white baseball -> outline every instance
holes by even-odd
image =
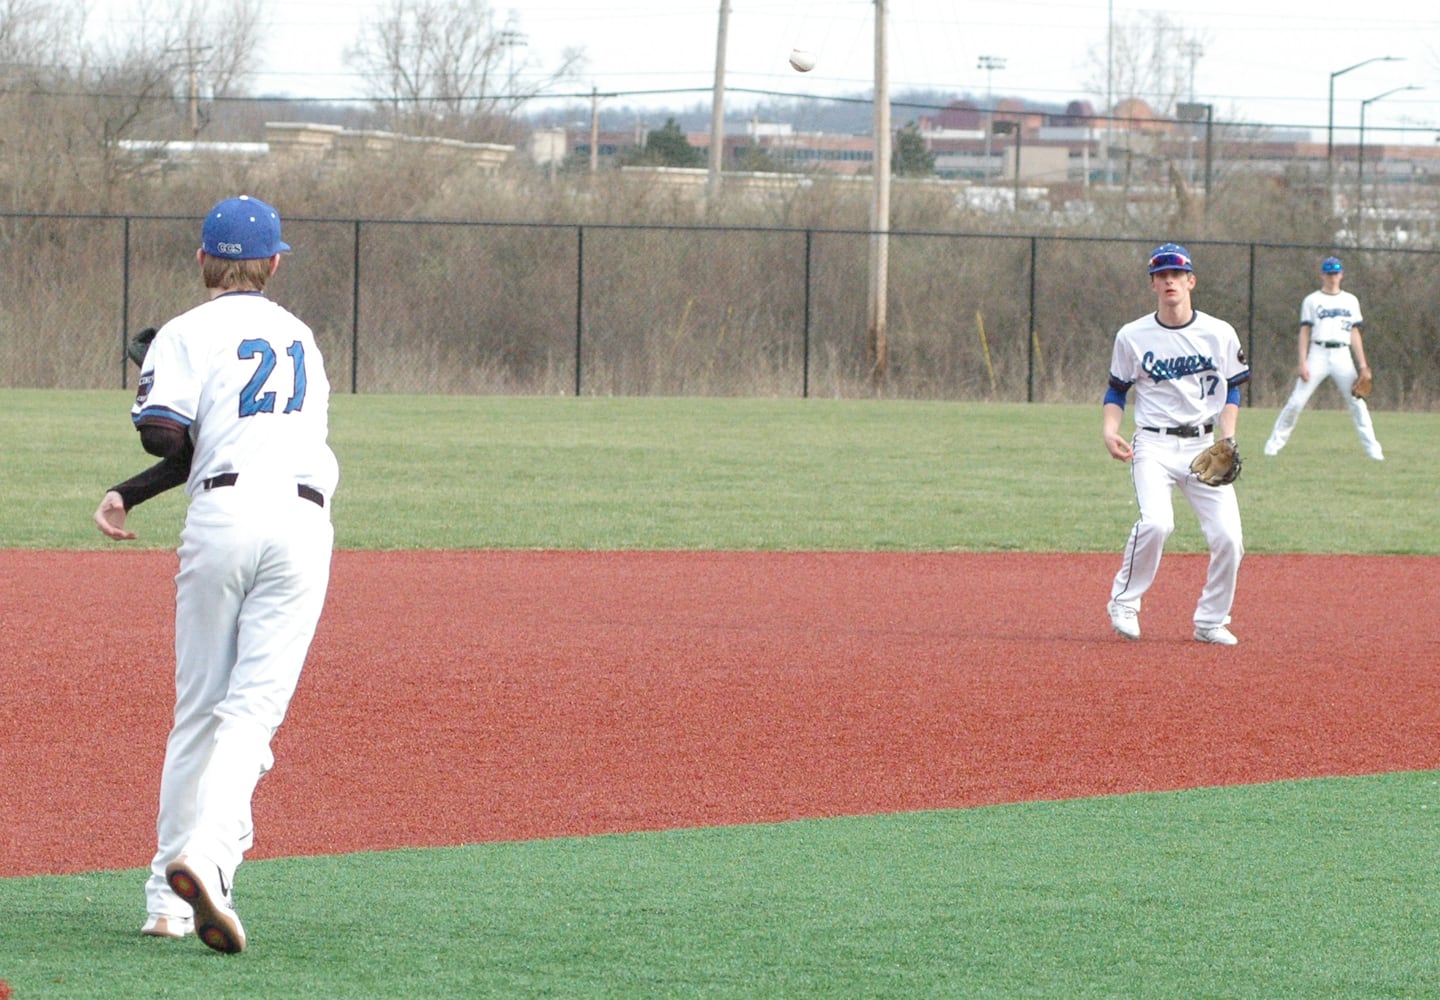
[[[807,50],[796,48],[790,53],[789,63],[797,72],[809,72],[816,64],[815,56]]]

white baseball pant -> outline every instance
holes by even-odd
[[[1327,347],[1312,341],[1307,357],[1310,380],[1297,379],[1291,395],[1279,414],[1264,449],[1266,455],[1275,455],[1286,445],[1303,410],[1314,392],[1326,377],[1332,378],[1347,404],[1363,448],[1368,456],[1375,459],[1383,459],[1383,451],[1376,437],[1366,401],[1352,396],[1351,390],[1358,376],[1349,346]]]
[[[1234,601],[1239,568],[1244,552],[1239,508],[1233,485],[1214,487],[1200,483],[1188,469],[1194,456],[1214,443],[1213,434],[1191,439],[1138,429],[1134,437],[1131,470],[1140,515],[1129,535],[1121,566],[1112,584],[1111,601],[1139,611],[1143,596],[1155,581],[1166,541],[1175,529],[1173,492],[1177,487],[1193,509],[1210,550],[1209,572],[1192,620],[1197,627],[1212,627],[1228,624]]]

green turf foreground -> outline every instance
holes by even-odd
[[[1440,950],[1436,946],[1440,771],[913,814],[246,863],[236,892],[253,944],[243,956],[218,956],[197,943],[141,939],[140,871],[0,880],[0,970],[21,1000],[79,998],[633,997],[1322,998],[1434,997],[1440,994]]]
[[[339,548],[855,550],[1120,552],[1136,511],[1127,466],[1110,459],[1100,440],[1100,406],[814,400],[338,396],[332,403],[332,443],[343,468],[334,514]],[[1261,454],[1275,411],[1243,410],[1239,438],[1246,465],[1239,485],[1248,552],[1434,554],[1440,551],[1440,505],[1434,504],[1434,484],[1440,480],[1440,414],[1378,413],[1374,419],[1388,458],[1379,464],[1364,457],[1346,411],[1318,409],[1305,413],[1287,450],[1273,459]],[[9,415],[5,504],[0,505],[0,548],[112,548],[89,520],[105,489],[149,464],[129,420],[126,393],[0,390],[0,405]],[[175,547],[185,500],[179,490],[146,503],[130,515],[141,546]],[[1199,528],[1182,502],[1169,552],[1203,551]]]

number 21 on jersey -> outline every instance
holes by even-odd
[[[277,368],[277,354],[268,340],[253,338],[241,341],[236,356],[241,360],[257,359],[254,373],[240,393],[238,417],[243,418],[263,413],[274,413],[277,397],[275,389],[264,390]],[[299,341],[293,341],[285,351],[292,363],[293,377],[290,394],[284,405],[283,413],[297,412],[303,407],[307,386],[304,345]]]

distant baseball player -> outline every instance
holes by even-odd
[[[1264,455],[1275,456],[1286,445],[1303,409],[1319,384],[1327,377],[1332,377],[1349,407],[1351,416],[1366,454],[1374,460],[1383,460],[1383,451],[1376,437],[1364,395],[1351,392],[1359,377],[1369,378],[1370,370],[1365,358],[1362,330],[1363,318],[1358,297],[1342,289],[1343,264],[1336,256],[1325,257],[1321,265],[1322,287],[1308,294],[1302,302],[1298,344],[1298,377],[1291,395],[1279,414],[1264,448]]]
[[[156,850],[146,886],[146,935],[181,938],[195,932],[211,949],[232,953],[244,950],[247,937],[231,900],[236,869],[253,840],[252,799],[257,783],[275,762],[270,746],[297,684],[327,592],[333,537],[329,506],[338,480],[338,465],[327,443],[329,385],[315,337],[304,323],[263,294],[285,251],[278,214],[264,202],[244,196],[220,201],[205,218],[196,258],[209,299],[162,326],[145,355],[131,416],[146,451],[162,458],[158,464],[108,491],[93,517],[102,533],[115,540],[137,537],[124,527],[128,509],[182,482],[190,499],[181,539],[175,598],[176,701],[161,780]]]
[[[1195,512],[1210,549],[1208,576],[1193,616],[1195,640],[1231,646],[1238,641],[1228,627],[1243,550],[1241,519],[1233,485],[1206,485],[1192,470],[1192,463],[1218,443],[1220,450],[1233,443],[1238,421],[1239,388],[1251,376],[1237,334],[1230,324],[1192,308],[1191,296],[1197,280],[1187,249],[1171,242],[1154,249],[1148,264],[1151,287],[1157,298],[1157,311],[1123,326],[1116,335],[1102,410],[1103,441],[1112,458],[1129,462],[1140,516],[1130,531],[1119,573],[1115,576],[1107,609],[1113,629],[1126,639],[1139,639],[1141,601],[1156,577],[1165,543],[1175,528],[1172,491],[1178,488]],[[1134,439],[1128,441],[1120,432],[1126,397],[1133,386],[1135,392]]]

